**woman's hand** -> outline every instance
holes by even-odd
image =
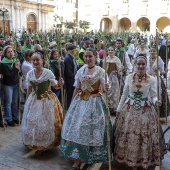
[[[45,61],[45,65],[44,66],[45,68],[49,68],[50,64],[49,65],[49,61]]]
[[[15,68],[17,68],[20,72],[20,67],[21,65],[19,60],[17,60],[15,64]]]
[[[159,100],[158,99],[155,103],[156,106],[158,107],[162,105],[162,102]]]
[[[107,91],[111,88],[110,87],[109,83],[105,83],[104,86],[104,90]]]
[[[64,82],[63,78],[60,77],[59,80],[58,84],[61,86],[63,86]]]

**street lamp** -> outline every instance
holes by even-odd
[[[3,7],[4,8],[0,8],[0,14],[3,18],[3,22],[4,32],[4,38],[5,36],[5,14],[8,14],[9,11]]]

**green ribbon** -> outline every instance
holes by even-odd
[[[10,59],[6,57],[5,56],[1,62],[2,63],[7,64],[11,64],[11,67],[13,67],[13,66],[17,60],[16,57],[14,57],[11,59]]]
[[[142,98],[141,98],[143,93],[141,92],[134,92],[134,97],[133,97],[129,95],[128,96],[129,99],[134,100],[134,104],[133,102],[134,106],[135,107],[133,108],[138,109],[141,107],[141,101],[148,101],[148,97]]]

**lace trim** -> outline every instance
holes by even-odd
[[[91,87],[95,82],[97,82],[99,79],[101,83],[104,83],[105,82],[104,75],[105,74],[104,69],[103,69],[98,66],[96,66],[94,73],[90,75],[86,75],[84,72],[84,71],[87,66],[88,65],[86,65],[82,67],[78,72],[76,76],[77,77],[76,80],[77,81],[79,80],[81,82],[81,86],[82,90],[86,90],[86,89],[90,91],[91,92],[95,90]],[[75,84],[78,84],[78,82],[75,82]]]
[[[50,80],[51,84],[52,82],[52,86],[53,86],[57,84],[57,80],[55,80],[55,77],[51,70],[44,68],[44,69],[41,76],[37,79],[36,79],[35,75],[34,70],[30,70],[27,74],[26,79],[27,82],[33,81],[31,82],[41,83],[45,81]]]

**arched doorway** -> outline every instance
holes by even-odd
[[[112,21],[108,18],[103,18],[100,23],[100,29],[105,32],[111,32],[112,30],[111,31],[112,27]]]
[[[4,21],[3,23],[3,18],[4,17],[0,16],[0,36],[1,34],[4,35],[4,23],[5,23],[5,31],[6,35],[9,35],[10,33],[10,24],[9,19],[10,21],[10,15],[8,11],[8,14],[5,14],[4,19],[5,22]]]
[[[150,20],[148,18],[144,17],[143,17],[139,19],[138,19],[137,23],[138,31],[150,31]]]
[[[37,31],[37,23],[36,16],[33,14],[29,14],[27,17],[27,29],[29,33],[35,32],[34,33]]]
[[[119,22],[119,29],[122,30],[129,30],[131,26],[131,22],[130,19],[129,19],[125,17],[125,18],[120,19]]]
[[[162,17],[158,19],[156,23],[156,25],[158,29],[158,31],[161,31],[166,32],[166,31],[165,27],[166,29],[169,25],[170,27],[170,19],[167,17]],[[165,29],[165,30],[164,31],[164,29]]]

